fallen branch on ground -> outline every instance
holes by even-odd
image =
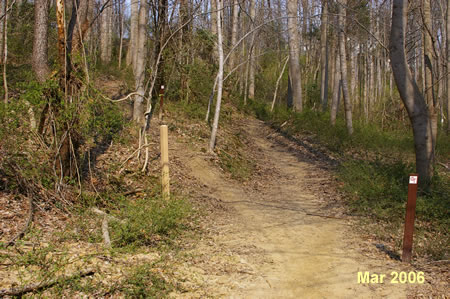
[[[38,283],[31,284],[21,287],[6,289],[0,289],[0,297],[5,296],[20,296],[26,293],[36,291],[53,286],[54,285],[59,284],[71,279],[80,277],[84,277],[92,275],[95,273],[94,269],[90,268],[68,276],[63,276]]]

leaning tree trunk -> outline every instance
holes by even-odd
[[[392,22],[390,40],[390,54],[391,64],[395,81],[402,100],[407,111],[413,130],[416,159],[416,168],[419,175],[419,184],[423,186],[427,185],[432,175],[431,168],[431,160],[433,156],[433,151],[431,125],[428,113],[427,105],[422,95],[416,82],[413,78],[407,62],[405,51],[405,37],[407,29],[407,20],[408,0],[394,0],[393,5]]]
[[[328,58],[329,60],[328,53],[328,41],[327,37],[328,17],[328,0],[323,0],[322,16],[321,25],[321,41],[320,39],[321,47],[321,99],[323,111],[327,111],[328,99]]]
[[[302,111],[302,98],[301,81],[300,64],[299,59],[300,53],[299,49],[300,45],[298,28],[297,13],[298,4],[297,0],[287,0],[288,33],[289,41],[289,62],[290,76],[292,85],[293,97],[293,106],[295,111],[300,112]]]
[[[338,21],[339,19],[339,40],[340,68],[342,87],[343,95],[344,99],[345,117],[346,122],[347,130],[350,135],[353,134],[352,115],[352,106],[348,90],[347,70],[346,57],[345,32],[344,33],[345,27],[346,10],[345,6],[347,5],[347,0],[342,0],[339,4],[338,14],[339,14]]]
[[[218,127],[221,105],[223,86],[224,59],[223,47],[222,28],[221,22],[222,10],[223,5],[222,0],[216,0],[217,8],[217,36],[218,38],[217,49],[219,60],[219,64],[217,88],[217,96],[215,112],[211,134],[209,148],[209,152],[213,152],[215,145]]]

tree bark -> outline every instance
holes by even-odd
[[[210,0],[211,2],[211,32],[213,36],[214,42],[213,56],[213,60],[216,61],[218,60],[217,43],[217,18],[218,16],[217,11],[217,7],[216,0]]]
[[[222,0],[216,0],[217,8],[217,38],[218,36],[217,50],[219,57],[218,84],[217,82],[217,96],[215,112],[211,134],[210,142],[209,147],[209,152],[213,152],[215,146],[219,120],[221,105],[223,86],[224,59],[223,47],[222,28],[221,21],[222,9],[223,5]]]
[[[231,47],[232,47],[236,44],[238,33],[239,12],[239,5],[238,0],[232,0],[233,6],[232,22],[231,37]],[[231,70],[235,67],[235,63],[237,55],[236,48],[235,52],[230,57],[229,65],[229,69]]]
[[[331,107],[330,119],[331,125],[335,126],[337,114],[341,90],[341,79],[340,68],[341,70],[340,63],[340,57],[338,49],[336,52],[337,52],[335,56],[335,69],[334,82],[333,86],[334,86],[332,102]]]
[[[131,0],[130,9],[131,14],[130,27],[130,36],[127,53],[126,62],[128,66],[132,65],[132,67],[134,71],[135,65],[137,45],[138,28],[139,10],[139,0]]]
[[[146,59],[146,36],[148,9],[147,2],[142,0],[139,11],[138,28],[136,56],[135,81],[135,87],[138,94],[134,99],[133,114],[133,120],[137,122],[140,125],[144,125],[145,118],[144,117],[144,86]]]
[[[424,29],[423,35],[424,41],[424,50],[423,48],[425,67],[425,73],[424,77],[425,81],[425,89],[424,93],[426,102],[428,106],[429,115],[431,123],[432,138],[433,146],[433,153],[436,145],[437,131],[437,116],[436,105],[437,107],[436,99],[434,93],[433,78],[434,72],[432,63],[433,63],[433,47],[431,35],[432,30],[431,21],[431,11],[430,0],[422,0],[423,17]]]
[[[447,131],[450,135],[450,6],[447,0],[447,9],[446,30],[446,53],[447,79]]]
[[[48,64],[48,30],[47,23],[48,25],[49,0],[35,0],[34,15],[34,33],[33,42],[32,63],[32,67],[38,81],[43,83],[47,78],[50,72]]]
[[[3,59],[3,43],[4,23],[2,18],[0,21],[0,61],[4,60]],[[2,16],[5,12],[6,3],[6,0],[0,0],[0,13]]]
[[[7,76],[6,68],[7,64],[8,50],[7,42],[8,20],[8,14],[7,10],[8,6],[8,0],[3,0],[4,4],[3,10],[2,13],[4,16],[2,22],[3,22],[2,43],[2,57],[1,57],[3,69],[3,76],[4,98],[4,103],[7,104],[8,102],[9,95],[8,91]]]
[[[111,60],[111,28],[112,6],[112,2],[107,3],[108,0],[103,0],[102,3],[107,5],[103,12],[101,16],[100,35],[100,58],[103,63],[109,63]]]
[[[394,0],[393,4],[392,21],[390,40],[390,56],[393,73],[396,84],[412,125],[414,137],[414,141],[416,157],[416,167],[419,177],[419,184],[423,186],[428,184],[432,174],[431,169],[431,161],[433,154],[431,123],[429,117],[425,100],[422,95],[416,82],[413,78],[407,62],[405,51],[405,38],[407,27],[407,18],[408,0]]]
[[[341,0],[338,5],[339,7],[338,11],[339,17],[338,16],[339,24],[339,39],[340,69],[343,95],[344,99],[345,116],[347,131],[350,135],[353,134],[352,115],[352,108],[351,101],[349,96],[348,87],[347,73],[346,54],[346,48],[345,31],[344,33],[345,27],[346,10],[347,0]]]
[[[328,100],[328,58],[329,60],[328,53],[328,41],[327,37],[328,17],[328,0],[323,0],[322,9],[321,32],[321,41],[320,39],[321,47],[321,96],[320,94],[323,112],[327,110]]]
[[[300,54],[299,48],[300,46],[298,29],[297,12],[298,4],[297,0],[287,0],[288,33],[289,41],[289,61],[290,77],[292,85],[293,97],[293,107],[295,111],[300,112],[302,111],[302,101],[301,78],[299,58]]]
[[[249,53],[249,65],[248,98],[253,100],[254,99],[255,91],[255,78],[256,58],[255,60],[256,46],[257,42],[256,41],[256,32],[251,33],[251,41]],[[256,5],[255,0],[250,0],[250,21],[251,23],[250,30],[254,30],[255,25],[256,9]]]

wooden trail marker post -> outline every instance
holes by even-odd
[[[402,261],[405,262],[411,262],[412,252],[413,237],[415,214],[416,204],[418,184],[418,174],[410,174],[409,178],[408,193],[408,199],[406,207],[405,227],[404,232],[403,246]]]
[[[161,179],[162,185],[162,195],[164,199],[168,200],[170,197],[170,191],[169,172],[169,168],[168,145],[168,129],[167,125],[161,125],[160,128],[160,143],[161,157],[162,175]]]
[[[164,94],[164,85],[161,85],[160,94],[159,92],[160,101],[159,118],[160,122],[162,120],[163,116],[163,110]]]

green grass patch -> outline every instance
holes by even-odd
[[[185,199],[173,198],[167,200],[157,197],[151,198],[141,198],[133,201],[125,200],[120,203],[120,209],[116,214],[117,217],[125,221],[119,222],[115,221],[111,223],[111,239],[113,247],[125,248],[136,248],[142,246],[156,245],[159,241],[169,242],[179,235],[181,231],[187,227],[187,221],[192,212],[191,206]]]
[[[152,264],[144,264],[136,267],[126,278],[119,288],[124,294],[128,298],[167,298],[170,292],[175,291],[175,286],[167,281],[156,271],[155,266],[158,266],[154,263]]]

